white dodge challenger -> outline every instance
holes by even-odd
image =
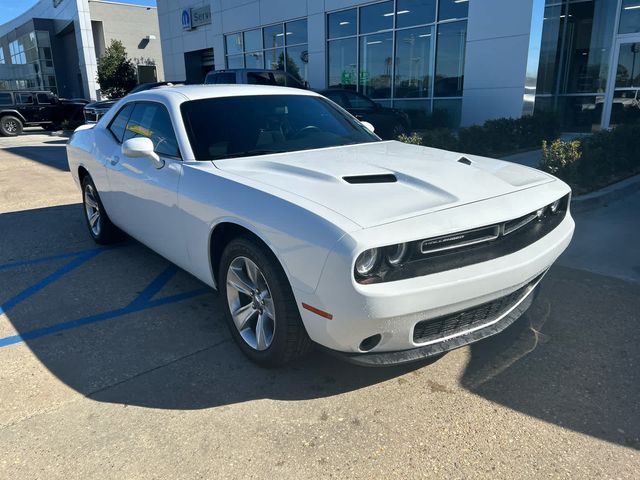
[[[328,99],[312,92],[279,87],[215,85],[160,88],[127,96],[114,106],[97,124],[79,127],[67,146],[70,171],[81,188],[88,230],[95,241],[102,244],[117,240],[122,230],[220,292],[230,332],[243,353],[261,365],[279,365],[308,351],[315,343],[351,361],[368,365],[398,364],[436,355],[497,333],[515,321],[531,305],[535,287],[572,238],[574,223],[569,212],[570,190],[565,183],[541,171],[501,161],[379,139],[370,125],[361,123]]]

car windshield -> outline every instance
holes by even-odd
[[[379,141],[377,137],[359,123],[336,108],[324,98],[304,95],[265,95],[212,98],[185,102],[181,106],[183,118],[196,160],[210,160],[296,151]]]

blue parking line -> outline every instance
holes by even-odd
[[[29,287],[6,301],[2,304],[0,304],[0,315],[6,313],[15,306],[24,301],[57,280],[64,275],[77,268],[90,259],[98,255],[103,250],[99,249],[96,249],[80,255],[35,284]]]
[[[0,271],[7,270],[24,266],[28,266],[51,262],[68,258],[76,257],[96,252],[99,252],[119,248],[124,245],[115,245],[117,246],[99,247],[87,250],[55,255],[20,261],[3,264],[0,264]]]
[[[155,294],[157,294],[178,270],[177,266],[170,265],[152,281],[128,306],[135,308],[136,306],[148,303]]]
[[[0,348],[35,339],[68,330],[119,317],[125,315],[164,305],[178,302],[205,294],[210,291],[206,287],[189,292],[181,293],[144,303],[138,303],[134,302],[126,307],[66,322],[59,323],[51,326],[35,329],[25,333],[0,339]]]

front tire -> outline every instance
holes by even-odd
[[[221,297],[225,303],[225,317],[232,336],[243,353],[252,361],[262,366],[269,367],[279,366],[305,354],[311,349],[312,344],[305,330],[288,280],[281,266],[271,251],[250,237],[237,237],[226,246],[221,258],[218,278]]]
[[[96,187],[90,176],[87,174],[82,181],[83,202],[86,224],[92,238],[96,243],[105,245],[113,243],[119,240],[121,236],[119,229],[111,223],[102,204]]]
[[[9,137],[13,137],[21,134],[23,130],[23,125],[22,121],[18,117],[7,115],[0,118],[0,134]]]

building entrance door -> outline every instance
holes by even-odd
[[[608,127],[640,121],[640,34],[636,35],[626,36],[616,39],[613,62],[610,72],[610,85],[605,98],[604,127]]]

